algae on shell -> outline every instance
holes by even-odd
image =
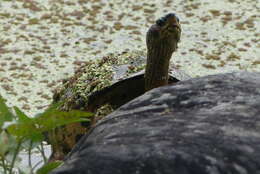
[[[116,82],[126,78],[134,73],[138,72],[145,68],[146,58],[144,51],[134,51],[132,52],[127,52],[117,55],[112,54],[97,60],[92,60],[87,62],[77,70],[73,76],[69,78],[64,80],[62,85],[57,88],[53,96],[53,104],[58,102],[61,104],[59,109],[66,111],[73,109],[78,109],[95,113],[94,117],[92,119],[91,123],[75,123],[57,128],[52,132],[48,134],[48,140],[52,147],[52,153],[51,160],[57,159],[62,160],[66,154],[70,151],[77,142],[82,135],[83,135],[100,119],[113,111],[113,107],[109,104],[105,104],[97,108],[88,108],[88,105],[92,102],[87,98],[93,93],[111,85]]]
[[[77,70],[73,76],[65,80],[62,85],[56,89],[54,96],[54,102],[61,102],[63,103],[60,109],[64,110],[77,109],[88,110],[87,107],[89,102],[88,98],[91,94],[112,84],[122,79],[126,78],[132,74],[141,70],[145,68],[145,51],[133,51],[131,52],[127,52],[117,55],[112,54],[102,58],[103,59],[92,60],[87,62]]]

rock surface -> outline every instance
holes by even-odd
[[[99,122],[88,134],[83,137],[67,157],[63,166],[55,170],[52,174],[122,174],[201,174],[256,174],[260,173],[260,73],[239,72],[235,73],[223,74],[192,79],[180,82],[173,86],[168,86],[155,89],[135,99],[120,108]]]

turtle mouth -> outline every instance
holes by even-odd
[[[172,24],[173,29],[174,28],[176,28],[180,29],[180,25],[175,23],[176,24]]]
[[[179,22],[179,18],[174,14],[176,13],[170,13],[161,18],[156,21],[156,25],[162,28],[160,29],[163,31],[164,31],[172,33],[181,32],[181,27]]]
[[[176,30],[180,32],[181,30],[181,28],[179,24],[175,23],[171,24],[167,26],[167,30],[170,32],[176,32]]]

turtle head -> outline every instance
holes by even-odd
[[[158,41],[161,41],[168,44],[169,47],[172,47],[172,51],[175,51],[177,48],[177,44],[180,40],[181,32],[181,28],[179,20],[175,13],[170,13],[156,20],[155,24],[151,26],[147,34],[147,45],[149,48],[149,44],[155,44],[152,42],[158,43]]]
[[[169,73],[168,75],[170,60],[173,52],[177,49],[177,45],[180,40],[181,32],[181,27],[179,22],[179,18],[173,13],[169,13],[156,21],[155,24],[150,27],[148,31],[146,36],[147,52],[147,61],[145,73],[145,90],[147,91],[156,87],[167,85],[168,83]]]
[[[156,25],[159,29],[160,33],[160,38],[163,39],[173,39],[178,42],[180,41],[181,29],[180,22],[179,24],[179,19],[176,15],[175,13],[170,13],[162,17],[156,21]]]
[[[161,27],[161,30],[165,30],[163,31],[171,33],[181,32],[181,26],[180,28],[179,18],[174,14],[176,13],[170,13],[166,15],[157,20],[156,23],[157,26]]]

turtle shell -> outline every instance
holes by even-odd
[[[77,70],[74,76],[64,81],[62,86],[55,92],[54,99],[55,102],[62,101],[63,105],[61,107],[62,110],[79,109],[94,112],[104,104],[110,104],[115,109],[136,97],[144,93],[144,72],[146,61],[146,53],[143,51],[134,51],[132,52],[128,52],[117,55],[110,55],[94,61],[89,61],[87,62]],[[169,84],[175,83],[181,80],[185,80],[191,77],[180,70],[171,63],[169,70]]]
[[[110,113],[115,109],[133,99],[141,95],[145,92],[144,87],[144,70],[146,62],[146,53],[142,51],[136,51],[132,52],[128,52],[117,55],[110,55],[97,60],[86,61],[75,73],[73,76],[63,81],[63,83],[55,92],[53,98],[53,104],[58,102],[61,104],[59,110],[68,111],[74,109],[78,109],[95,113],[92,122],[88,124],[75,123],[61,127],[55,129],[55,133],[47,136],[47,138],[53,149],[52,159],[63,159],[66,154],[71,151],[72,148],[83,134],[87,132],[91,126],[95,124],[102,117]],[[171,65],[169,75],[169,84],[175,83],[181,80],[183,80],[191,78],[182,71]]]
[[[122,78],[117,78],[118,76],[115,77],[115,81],[111,85],[104,88],[89,95],[88,100],[89,100],[88,107],[92,110],[94,110],[105,104],[109,104],[115,109],[126,103],[131,100],[145,93],[144,82],[144,70],[142,70],[129,76],[130,75],[126,75],[126,71],[122,73],[122,69],[120,73],[121,77]],[[174,68],[173,64],[170,70],[172,70],[169,74],[169,82],[167,83],[171,84],[175,83],[181,80],[185,80],[190,78],[189,76],[182,71]],[[123,65],[125,70],[126,69],[125,65]]]

